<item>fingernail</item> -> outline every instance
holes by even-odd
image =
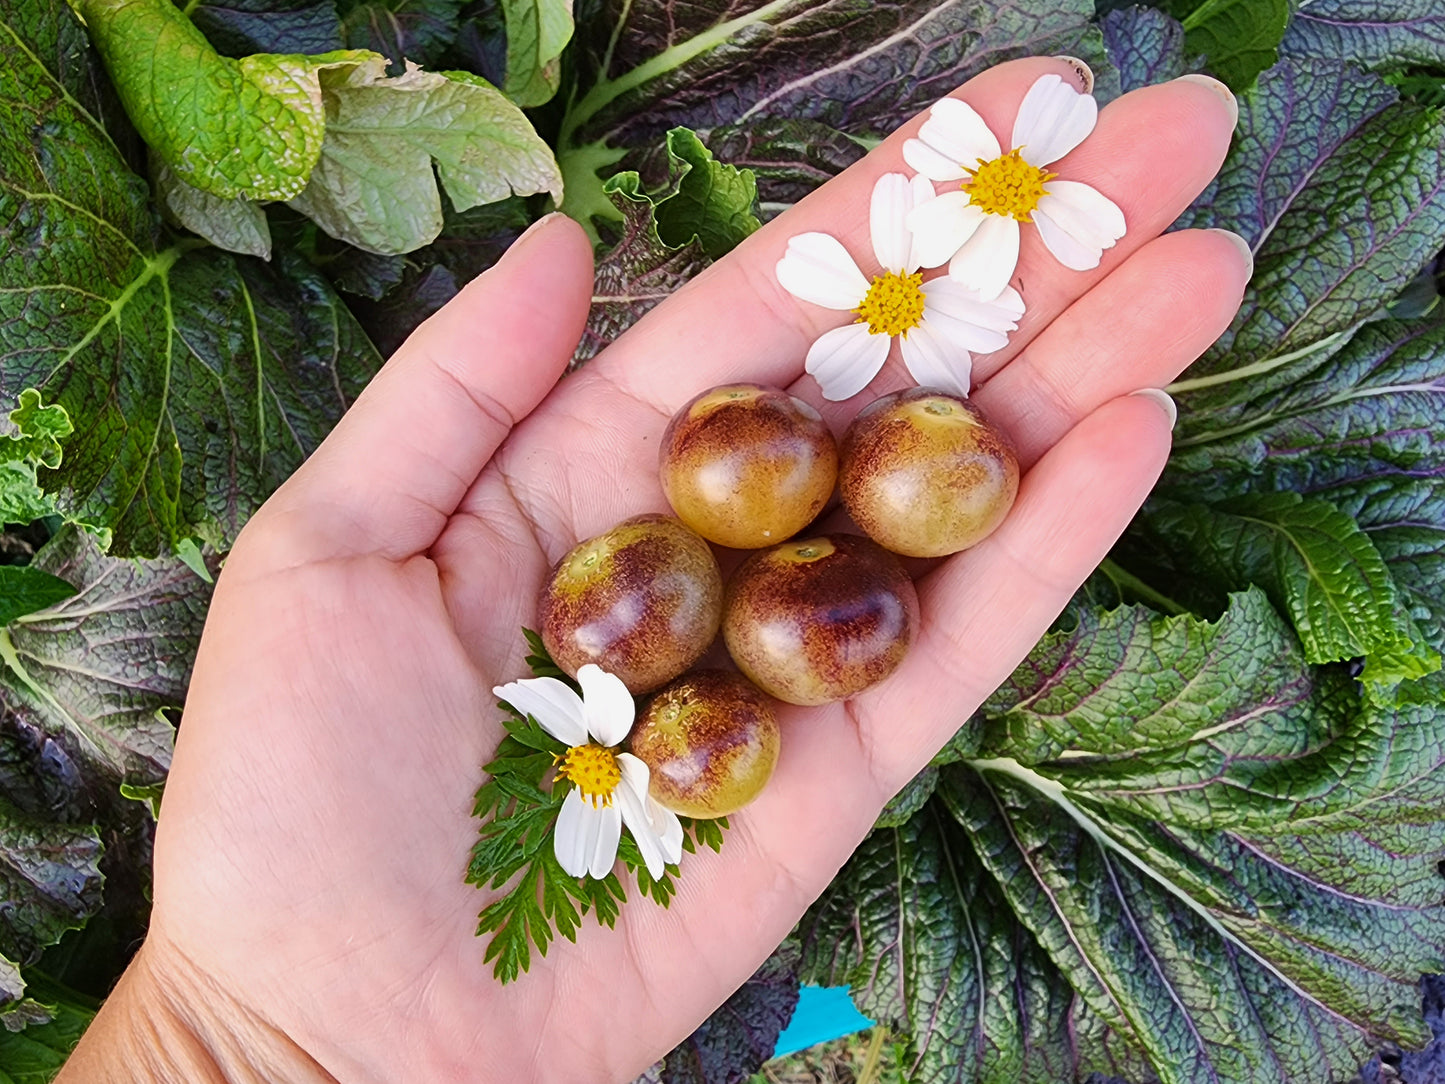
[[[1171,431],[1177,422],[1178,413],[1177,406],[1174,400],[1169,394],[1162,390],[1154,388],[1144,388],[1129,394],[1149,399],[1155,403],[1168,415]]]
[[[1053,59],[1061,61],[1072,67],[1079,80],[1083,94],[1091,94],[1094,86],[1095,80],[1094,74],[1087,63],[1077,58],[1065,55],[1056,55]]]
[[[1192,73],[1179,77],[1179,81],[1191,82],[1209,88],[1221,97],[1229,107],[1234,125],[1238,123],[1239,111],[1237,99],[1230,89],[1223,83],[1217,79],[1200,73]]]
[[[1220,235],[1234,244],[1243,256],[1251,277],[1253,273],[1254,263],[1253,253],[1249,244],[1242,236],[1228,229],[1212,228],[1206,232],[1212,232]]]
[[[536,220],[519,235],[510,247],[515,247],[531,236],[540,232],[548,224],[557,218],[566,217],[565,213],[560,211],[553,211]]]

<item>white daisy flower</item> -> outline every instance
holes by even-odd
[[[562,868],[571,876],[605,879],[615,864],[622,825],[626,825],[638,846],[650,875],[656,880],[665,873],[665,865],[680,862],[684,832],[677,816],[649,797],[650,772],[646,764],[631,754],[615,750],[634,726],[635,702],[621,679],[589,663],[576,673],[582,696],[558,679],[547,677],[516,680],[492,691],[522,714],[531,716],[548,733],[570,747],[557,761],[557,776],[572,784],[562,804],[554,834],[554,852]]]
[[[961,182],[958,190],[946,192],[918,206],[907,219],[922,266],[933,267],[948,262],[950,277],[988,297],[998,296],[1012,276],[1018,260],[1021,223],[1033,222],[1048,249],[1065,266],[1075,270],[1091,270],[1126,231],[1124,217],[1118,206],[1087,184],[1062,179],[1044,168],[1072,151],[1093,131],[1098,113],[1095,99],[1068,86],[1058,74],[1038,78],[1021,102],[1006,155],[980,115],[960,99],[944,98],[934,105],[917,138],[906,141],[902,153],[908,164],[934,182]]]
[[[804,368],[818,381],[825,399],[844,400],[860,392],[884,366],[894,337],[899,338],[902,357],[913,379],[921,385],[968,395],[973,352],[990,352],[1002,348],[1025,310],[1020,295],[1012,289],[996,291],[991,300],[946,277],[922,282],[918,240],[907,229],[907,220],[917,207],[935,197],[932,185],[926,178],[893,173],[882,176],[873,189],[870,211],[871,241],[883,272],[867,279],[839,240],[821,232],[793,236],[775,270],[779,283],[796,297],[829,309],[854,311],[856,321],[822,334],[809,350]]]

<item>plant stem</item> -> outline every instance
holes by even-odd
[[[1122,591],[1126,590],[1163,612],[1173,615],[1180,615],[1188,612],[1187,608],[1152,587],[1107,557],[1099,564],[1099,571],[1110,578]]]
[[[1342,330],[1300,349],[1286,354],[1268,358],[1254,363],[1207,376],[1177,381],[1167,386],[1164,390],[1172,395],[1228,383],[1269,372],[1282,366],[1329,348],[1348,333]]]
[[[888,1034],[887,1028],[879,1024],[872,1031],[863,1064],[856,1079],[856,1084],[874,1084],[881,1070],[883,1047]]]

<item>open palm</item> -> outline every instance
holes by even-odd
[[[879,174],[902,169],[901,144],[917,120],[667,300],[585,369],[557,383],[584,323],[592,290],[585,236],[565,218],[548,219],[410,339],[321,448],[248,525],[221,576],[201,649],[158,832],[153,933],[142,955],[157,974],[188,974],[195,996],[214,1000],[216,1018],[262,1028],[294,1056],[341,1081],[626,1081],[687,1034],[769,954],[850,854],[883,806],[1015,667],[1130,520],[1168,456],[1170,419],[1157,401],[1126,393],[1167,384],[1228,324],[1250,270],[1232,238],[1198,230],[1158,236],[1212,177],[1228,147],[1233,116],[1223,94],[1192,80],[1134,92],[1105,108],[1093,137],[1064,161],[1070,176],[1094,185],[1124,208],[1130,232],[1095,273],[1065,271],[1027,234],[1016,280],[1030,308],[1009,348],[975,363],[976,401],[1015,439],[1026,474],[1009,520],[982,545],[939,564],[919,580],[923,629],[900,671],[880,686],[843,704],[784,711],[781,763],[762,797],[734,819],[723,853],[687,857],[671,909],[633,898],[613,931],[586,925],[576,946],[560,943],[513,986],[497,985],[473,929],[485,897],[462,880],[475,830],[470,801],[502,732],[491,686],[526,674],[519,628],[534,623],[537,592],[551,564],[576,542],[639,512],[666,510],[656,475],[656,445],[671,412],[705,387],[741,379],[783,386],[823,407],[801,364],[809,342],[839,317],[789,297],[771,274],[791,234],[823,229],[866,260],[869,192]],[[1078,79],[1065,61],[1024,60],[991,70],[958,92],[1004,133],[1027,87],[1044,71]],[[872,393],[824,410],[839,430]],[[895,358],[871,390],[879,395],[906,382]]]

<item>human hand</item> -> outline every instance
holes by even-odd
[[[625,1082],[685,1036],[771,952],[863,838],[879,811],[1018,664],[1123,529],[1164,466],[1172,420],[1156,399],[1127,393],[1166,385],[1229,324],[1251,269],[1236,239],[1206,230],[1159,235],[1214,175],[1228,147],[1234,117],[1223,91],[1188,80],[1136,92],[1103,109],[1095,134],[1065,160],[1071,177],[1093,184],[1123,207],[1130,231],[1094,273],[1065,271],[1027,234],[1016,275],[1029,308],[1007,349],[975,361],[975,400],[1015,441],[1025,473],[1015,508],[995,535],[919,579],[923,627],[902,667],[887,682],[843,704],[782,710],[783,753],[769,787],[733,821],[723,853],[688,857],[670,910],[633,898],[613,931],[588,924],[509,987],[497,985],[473,929],[485,897],[462,880],[475,836],[471,799],[502,730],[491,687],[526,674],[519,628],[534,623],[538,590],[551,565],[573,544],[639,512],[666,510],[656,475],[656,444],[671,413],[703,388],[740,379],[784,386],[818,406],[838,431],[867,400],[907,383],[895,357],[866,397],[825,405],[801,365],[809,343],[839,316],[794,300],[772,274],[789,237],[809,229],[835,233],[853,253],[868,253],[868,197],[879,174],[904,169],[900,148],[919,118],[678,292],[581,371],[556,384],[584,325],[591,293],[590,256],[582,231],[560,216],[541,223],[399,350],[327,441],[248,524],[220,577],[193,679],[157,838],[153,930],[124,989],[66,1073],[98,1067],[128,1008],[172,1019],[200,1058],[249,1066],[255,1080]],[[996,131],[1007,131],[1024,91],[1043,72],[1078,81],[1069,63],[1038,59],[998,66],[960,90]]]

